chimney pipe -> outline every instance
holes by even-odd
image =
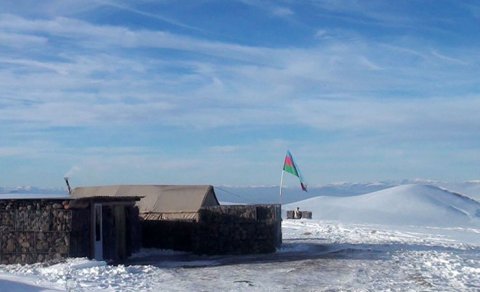
[[[64,179],[66,183],[68,190],[69,195],[73,194],[72,193],[72,191],[69,183],[69,179],[68,177],[64,177]]]

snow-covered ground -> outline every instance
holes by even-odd
[[[284,244],[275,254],[248,256],[197,256],[185,253],[155,250],[144,250],[134,256],[127,265],[110,266],[102,262],[84,259],[69,259],[65,262],[52,265],[38,264],[22,266],[18,265],[0,266],[0,291],[132,291],[281,291],[480,291],[480,231],[478,202],[463,196],[440,189],[427,186],[404,186],[360,196],[343,197],[335,198],[342,201],[326,201],[322,197],[285,206],[287,210],[299,204],[302,209],[313,211],[314,220],[283,220]],[[335,210],[342,212],[343,216],[337,217]]]

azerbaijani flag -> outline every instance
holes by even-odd
[[[297,166],[296,165],[290,152],[291,151],[287,151],[287,152],[284,163],[283,169],[284,171],[292,174],[298,177],[300,181],[301,187],[303,191],[307,191],[307,188],[299,171]]]

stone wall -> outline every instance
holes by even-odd
[[[170,249],[182,251],[192,251],[193,247],[193,234],[198,225],[195,221],[165,220],[141,220],[142,232],[142,243],[143,247],[152,248]]]
[[[281,218],[280,205],[236,205],[230,206],[215,206],[202,208],[199,213],[199,220],[198,225],[193,235],[193,252],[200,254],[241,254],[264,253],[275,252],[276,248],[280,246],[282,242],[281,227]]]
[[[72,211],[68,209],[68,201],[56,200],[25,199],[23,200],[0,200],[0,263],[3,264],[22,263],[20,264],[39,262],[65,257],[69,255],[70,241],[70,235],[72,219]]]

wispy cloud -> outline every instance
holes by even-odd
[[[275,7],[272,12],[273,12],[274,15],[282,17],[286,17],[289,16],[294,15],[294,13],[290,8],[284,7]]]
[[[133,30],[119,26],[95,25],[87,22],[74,19],[61,17],[50,20],[30,20],[16,16],[4,14],[0,16],[0,29],[8,30],[13,30],[27,34],[30,33],[34,34],[37,33],[48,34],[51,38],[58,37],[65,38],[76,45],[77,49],[84,48],[100,50],[117,46],[124,48],[149,48],[172,49],[190,52],[198,54],[205,54],[228,58],[243,61],[259,57],[263,59],[268,58],[268,51],[258,49],[258,48],[220,42],[203,40],[162,31],[140,30]]]
[[[433,56],[438,57],[438,58],[455,64],[464,65],[468,65],[468,63],[458,58],[448,57],[450,56],[445,55],[440,53],[435,50],[433,50],[432,53]]]
[[[159,15],[158,13],[152,13],[131,7],[123,3],[119,3],[115,1],[101,1],[100,3],[119,9],[124,10],[138,14],[144,16],[162,21],[179,27],[204,33],[208,31],[206,31],[197,27],[192,26],[171,18]]]
[[[291,8],[287,6],[289,3],[285,1],[281,1],[277,2],[273,1],[265,1],[243,0],[239,0],[239,2],[249,6],[254,7],[271,15],[282,18],[288,18],[294,15],[295,13]]]
[[[189,176],[204,182],[216,175],[233,184],[236,174],[247,172],[251,164],[271,170],[277,167],[274,156],[282,156],[286,147],[294,146],[319,159],[329,161],[329,167],[343,164],[317,152],[324,151],[339,160],[343,152],[355,153],[364,160],[349,156],[359,171],[362,163],[384,170],[381,161],[376,161],[373,153],[392,161],[400,161],[411,153],[412,161],[419,158],[413,149],[416,143],[424,145],[453,145],[461,150],[476,145],[475,134],[480,124],[475,111],[480,105],[477,74],[480,58],[476,45],[444,45],[426,35],[413,34],[408,27],[421,21],[418,16],[399,13],[390,8],[382,15],[383,4],[334,1],[307,1],[308,9],[290,1],[276,2],[240,1],[246,5],[235,6],[267,17],[264,29],[273,39],[256,42],[242,35],[244,42],[226,41],[189,23],[202,23],[194,21],[181,22],[173,15],[160,16],[132,3],[112,1],[92,1],[87,4],[69,8],[58,2],[52,3],[48,14],[17,13],[15,8],[4,9],[9,13],[0,15],[0,54],[0,156],[6,159],[30,158],[40,164],[56,157],[62,166],[60,176],[73,165],[78,165],[89,180],[96,180],[87,170],[97,168],[95,174],[116,173],[109,178],[126,178],[130,167],[135,167],[136,177],[145,176],[153,182],[155,175],[146,175],[147,171],[168,176],[168,169],[175,169]],[[134,14],[136,19],[144,16],[148,25],[131,25],[127,22],[98,20],[98,7],[102,12]],[[291,34],[299,43],[274,43],[279,31]],[[355,26],[341,18],[357,18],[366,25]],[[170,27],[151,25],[152,19],[169,23]],[[315,17],[323,14],[336,18],[334,22]],[[312,172],[320,169],[312,163],[305,166]],[[202,174],[207,159],[210,174]],[[263,179],[274,180],[268,170]],[[346,162],[339,172],[349,168]]]
[[[204,127],[257,124],[267,125],[283,121],[280,113],[285,109],[271,106],[276,101],[289,99],[293,96],[299,96],[299,100],[314,99],[336,92],[345,93],[358,97],[381,98],[385,94],[395,96],[406,90],[432,99],[436,95],[424,95],[434,86],[438,95],[443,91],[442,86],[459,87],[476,82],[475,78],[457,78],[458,72],[471,69],[460,67],[451,71],[452,60],[461,65],[466,64],[453,57],[447,57],[435,51],[404,48],[391,44],[368,42],[361,40],[351,43],[336,40],[313,48],[280,49],[235,45],[214,41],[205,41],[163,32],[142,30],[138,31],[112,26],[99,26],[80,21],[63,18],[52,20],[32,21],[12,16],[5,16],[0,19],[0,27],[20,27],[24,33],[45,33],[53,37],[67,37],[78,46],[101,43],[102,47],[95,45],[89,48],[89,56],[78,53],[61,53],[61,61],[28,59],[2,58],[0,62],[7,66],[0,74],[4,84],[10,84],[3,89],[12,93],[21,86],[28,94],[21,97],[43,101],[35,106],[18,106],[0,109],[3,121],[27,121],[48,125],[93,125],[107,121],[125,123],[149,121],[153,123],[175,125],[193,125]],[[124,52],[114,48],[119,45],[127,49],[149,47],[189,51],[193,54],[204,53],[216,58],[208,61],[189,61],[159,57],[148,61],[136,52],[129,58]],[[478,56],[462,50],[454,53],[478,63]],[[129,105],[127,96],[134,96],[142,102]],[[105,47],[113,49],[111,54],[104,54]],[[446,78],[450,81],[442,85],[437,82]],[[21,66],[25,68],[20,76],[17,71]],[[252,102],[258,106],[250,109]],[[415,75],[423,81],[414,80]],[[223,61],[232,58],[230,62]]]
[[[39,36],[31,35],[27,35],[15,33],[1,32],[0,33],[0,43],[2,43],[2,46],[6,46],[15,48],[16,47],[23,48],[21,47],[30,46],[43,45],[47,42],[47,38]]]

